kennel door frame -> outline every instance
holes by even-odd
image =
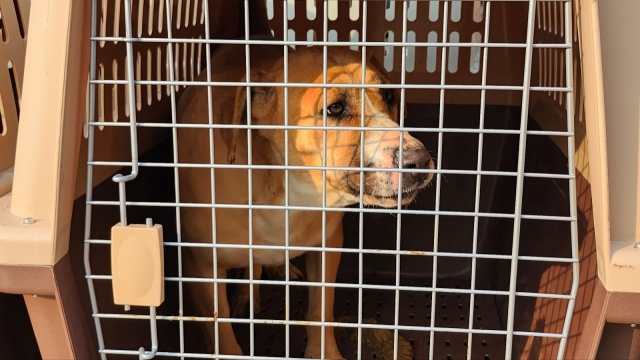
[[[570,295],[538,294],[531,294],[517,293],[515,286],[515,277],[517,273],[517,265],[519,260],[554,261],[558,261],[558,259],[545,258],[527,259],[521,258],[518,254],[518,246],[519,234],[517,229],[514,229],[513,239],[515,239],[512,254],[505,258],[512,260],[512,274],[510,283],[509,299],[509,324],[506,331],[495,331],[487,330],[469,329],[468,333],[476,333],[480,332],[489,333],[503,334],[507,335],[508,340],[505,354],[508,358],[511,353],[511,340],[514,335],[526,335],[551,337],[560,338],[560,347],[558,350],[558,358],[561,358],[566,344],[567,333],[570,322],[572,305],[575,300],[575,293],[577,289],[577,284],[578,274],[576,253],[577,247],[577,233],[575,225],[576,221],[575,208],[575,168],[573,165],[573,152],[569,150],[569,173],[565,176],[561,176],[558,178],[569,179],[571,192],[570,196],[571,208],[572,214],[568,217],[549,217],[534,215],[527,215],[521,214],[519,209],[522,196],[522,183],[525,176],[534,176],[543,177],[549,174],[525,174],[524,169],[524,153],[526,146],[526,136],[531,134],[542,135],[547,135],[547,132],[540,132],[528,131],[526,127],[527,116],[525,111],[522,116],[520,129],[516,132],[520,137],[518,168],[519,169],[517,173],[519,198],[515,213],[513,215],[514,221],[518,222],[522,219],[555,220],[568,221],[572,221],[572,248],[573,254],[571,259],[562,259],[566,262],[573,263],[573,287]],[[566,299],[569,303],[562,334],[553,334],[537,333],[525,331],[514,331],[513,327],[514,307],[515,296],[525,296],[544,297]],[[525,66],[529,71],[525,71],[523,87],[525,94],[522,100],[523,108],[528,108],[529,94],[527,90],[548,91],[566,91],[569,100],[571,92],[571,88],[550,88],[540,87],[537,89],[530,89],[531,52],[534,47],[533,40],[533,19],[535,15],[535,8],[536,0],[523,0],[529,3],[529,8],[528,12],[529,16],[527,41],[525,45],[528,55]],[[151,81],[137,80],[131,77],[127,80],[101,80],[92,78],[91,83],[93,86],[102,84],[115,85],[117,84],[128,85],[131,90],[135,85],[152,85],[159,84],[164,86],[169,85],[172,95],[172,102],[175,107],[175,98],[174,93],[176,86],[182,86],[183,82],[176,82],[173,72],[171,70],[171,79],[167,81]],[[568,43],[564,45],[568,55],[565,58],[567,62],[567,69],[571,69],[571,62],[573,58],[571,54],[572,49],[570,41],[572,31],[571,27],[572,21],[572,15],[571,2],[567,0],[559,0],[565,5],[565,31]],[[571,132],[573,119],[573,101],[566,102],[571,105],[567,106],[568,119],[567,132],[562,136],[567,136],[569,145],[572,149],[572,136]],[[284,207],[273,206],[274,209],[297,210],[309,210],[322,211],[326,216],[326,212],[331,210],[324,205],[320,207],[306,206],[308,207],[294,207],[287,205]],[[94,304],[94,316],[96,320],[96,325],[99,326],[100,318],[132,318],[124,314],[100,314]],[[106,205],[110,206],[123,204],[128,205],[134,205],[121,200],[117,202],[107,201],[87,200],[88,210],[91,206],[100,205]],[[433,88],[440,90],[440,107],[444,106],[445,81],[446,71],[442,71],[440,84]],[[125,350],[105,349],[101,342],[101,355],[112,354],[127,354],[134,355],[134,353]],[[397,324],[397,315],[396,318],[396,324],[391,327],[394,331],[394,349],[398,347],[398,331],[404,329],[411,329]],[[115,166],[130,165],[133,163],[121,162],[97,162],[90,159],[92,166],[105,165]],[[90,136],[97,126],[127,126],[126,123],[114,124],[100,123],[93,121],[89,124],[90,128]],[[402,72],[401,76],[402,96],[404,98],[404,89],[410,88],[404,84],[406,75],[405,68],[405,58],[403,55],[402,60]],[[110,275],[96,275],[88,273],[87,278],[91,286],[92,280],[110,280]],[[86,244],[108,244],[107,240],[91,239],[87,234]],[[304,45],[304,42],[284,41],[274,41],[275,44],[290,45]],[[327,16],[324,16],[323,38],[326,42],[327,34]],[[434,282],[434,286],[428,290],[435,296],[435,292],[445,292],[448,290],[437,288]],[[94,48],[97,41],[109,40],[108,37],[97,37],[92,33]],[[446,51],[442,51],[441,65],[444,70],[447,58]],[[439,168],[434,171],[439,179],[448,170]],[[287,320],[283,322],[277,322],[287,325],[293,324],[300,325],[305,322]],[[461,46],[465,44],[452,44],[445,40],[440,44],[444,47]],[[236,84],[234,85],[247,86],[258,85],[259,83],[249,81]],[[364,209],[361,201],[360,208],[356,210],[361,213],[366,212],[377,212],[373,209]],[[326,93],[327,84],[326,75],[326,51],[324,64],[325,72],[323,87]],[[397,295],[403,288],[397,282],[396,286],[389,287],[390,290],[395,290]],[[439,133],[440,139],[439,144],[442,144],[442,112],[441,110]],[[413,213],[399,207],[397,210],[399,220],[404,213]],[[359,317],[359,322],[355,326],[359,329],[366,327],[373,327],[362,323],[362,319]],[[252,284],[260,284],[265,282],[251,278],[245,283]],[[572,84],[571,79],[572,75],[571,71],[566,71],[566,75],[567,79],[566,84]],[[177,208],[181,206],[190,206],[177,200],[175,204],[168,204]],[[488,85],[484,85],[478,89],[484,90],[496,90],[498,89]],[[406,14],[407,2],[403,2],[403,15],[404,21],[406,24]],[[248,123],[245,128],[250,131],[260,127]],[[253,42],[245,38],[245,41],[235,41],[232,43],[243,44],[249,44]],[[432,215],[438,216],[446,213],[436,208]],[[169,281],[178,281],[181,285],[184,279],[180,278],[165,278]],[[392,45],[403,48],[403,53],[407,46],[405,42]],[[130,71],[134,67],[133,59],[129,58],[128,65]],[[485,291],[486,294],[505,295],[501,292]],[[389,251],[389,253],[402,254],[399,245],[395,251]],[[184,355],[173,353],[164,353],[159,350],[158,355]],[[232,319],[223,319],[217,318],[216,325],[220,322],[228,322]],[[281,250],[288,251],[296,247],[289,246],[283,246]],[[140,41],[131,38],[119,39],[127,42]],[[225,208],[220,204],[212,204],[210,208]],[[250,204],[245,207],[248,209],[256,209],[260,207]],[[248,323],[251,325],[257,321],[264,322],[263,320],[249,319]],[[324,163],[321,169],[325,174],[329,168]],[[221,244],[212,244],[211,248],[214,249],[224,246]],[[318,326],[325,326],[334,324],[322,321]],[[294,86],[291,84],[284,85],[280,84],[273,84],[273,86],[285,86],[285,88]],[[447,16],[448,2],[444,2],[445,16]],[[426,255],[432,256],[445,256],[437,254],[437,249],[432,253]],[[135,205],[148,206],[152,206],[152,203],[138,203]],[[230,282],[230,281],[219,279],[213,279],[212,282]],[[433,319],[431,328],[432,334],[438,329],[433,324]],[[251,174],[251,169],[256,168],[250,164],[246,167]],[[478,170],[469,174],[481,175],[482,171]],[[325,129],[329,128],[326,124],[326,113],[323,119]],[[447,33],[446,28],[448,21],[444,21],[444,33]],[[282,284],[288,286],[295,283],[286,281]],[[286,165],[282,168],[286,171],[293,168]],[[284,6],[284,19],[287,19],[286,6]],[[258,246],[248,245],[250,251]],[[434,264],[434,279],[437,272],[437,268]],[[179,244],[166,244],[164,245],[179,246],[185,246]],[[169,320],[165,317],[159,316],[159,320]],[[478,258],[483,257],[475,253],[473,258]],[[354,129],[360,131],[364,130],[361,126]],[[326,283],[323,281],[320,286],[324,289]],[[342,45],[359,45],[358,43],[354,44],[342,43]],[[223,85],[219,83],[209,83],[208,85]],[[365,170],[361,163],[360,169],[361,173]],[[473,216],[477,217],[483,214],[472,213]],[[181,315],[179,321],[187,320]],[[359,330],[357,338],[361,339],[361,333]],[[338,44],[324,43],[328,46],[336,45]],[[403,40],[405,40],[406,32],[403,32]],[[285,131],[289,130],[285,121]],[[326,219],[323,215],[323,226],[325,223]],[[302,249],[308,251],[313,251],[316,249]],[[92,301],[95,303],[94,295],[92,293]],[[326,136],[322,140],[326,145]],[[91,190],[91,183],[89,183],[88,190]],[[224,41],[212,41],[219,43],[224,43]],[[359,248],[360,254],[365,250]],[[431,346],[431,356],[433,356],[432,344]],[[340,284],[332,284],[337,288]],[[398,310],[396,300],[396,315]],[[286,30],[287,20],[284,22]],[[305,84],[297,84],[296,86],[302,86]],[[203,321],[212,321],[205,319],[200,319]],[[325,10],[328,5],[325,1]],[[251,100],[248,95],[248,104]],[[216,166],[211,165],[211,169],[215,168]],[[133,100],[134,94],[130,94]],[[441,151],[437,154],[441,157]],[[363,297],[360,293],[360,301]],[[174,131],[177,126],[173,125]],[[288,65],[285,65],[285,72]],[[398,237],[398,244],[401,240]],[[216,343],[219,341],[216,336]],[[249,62],[248,55],[246,61]],[[202,41],[203,44],[208,41]],[[485,49],[490,46],[484,46]],[[175,113],[173,121],[175,122]],[[504,133],[510,133],[505,130]],[[436,186],[439,186],[439,180]],[[473,289],[471,294],[475,293]],[[327,191],[323,188],[323,192]],[[169,67],[173,70],[172,66]]]

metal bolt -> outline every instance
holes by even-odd
[[[38,296],[37,294],[33,294],[34,299],[35,297],[39,297]]]
[[[28,217],[23,220],[23,224],[33,224],[37,221],[35,219],[31,217]]]
[[[631,327],[634,328],[636,327],[636,324],[630,324]]]

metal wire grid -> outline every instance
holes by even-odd
[[[565,49],[566,85],[572,83],[572,8],[569,0],[555,0],[564,5],[564,22],[565,44],[533,44],[536,0],[512,0],[528,2],[528,13],[526,43],[489,43],[489,28],[492,1],[486,1],[481,85],[446,85],[447,48],[479,46],[471,43],[447,42],[447,35],[438,44],[407,42],[407,2],[403,1],[403,29],[401,42],[367,42],[367,0],[362,0],[362,41],[328,42],[328,1],[324,1],[323,41],[249,40],[249,0],[244,0],[245,40],[228,40],[212,39],[209,33],[209,0],[204,1],[205,39],[178,39],[172,37],[171,26],[167,26],[168,38],[146,38],[132,36],[131,0],[124,0],[126,37],[96,37],[97,0],[93,0],[91,35],[90,114],[96,114],[96,84],[128,86],[130,121],[109,123],[89,120],[89,134],[85,242],[85,266],[101,357],[105,359],[107,354],[135,355],[147,359],[157,356],[208,358],[213,354],[184,353],[184,321],[214,321],[216,327],[215,350],[219,353],[218,323],[223,322],[248,323],[250,327],[250,352],[247,358],[256,358],[254,346],[254,323],[283,324],[286,328],[286,357],[289,358],[289,325],[352,327],[357,329],[357,357],[362,358],[362,328],[393,329],[394,353],[398,351],[398,331],[403,330],[430,331],[429,358],[434,359],[434,337],[436,332],[468,333],[467,359],[471,359],[471,347],[474,334],[506,335],[505,359],[511,357],[514,336],[535,336],[561,339],[557,357],[563,358],[578,285],[577,239],[575,177],[573,149],[573,88],[569,85],[565,87],[531,86],[532,52],[534,48]],[[213,130],[230,126],[213,123],[211,86],[251,86],[259,84],[250,80],[250,44],[283,45],[285,83],[258,83],[262,86],[284,87],[285,103],[288,103],[288,87],[322,87],[325,107],[327,88],[354,87],[348,84],[331,84],[327,82],[327,46],[357,46],[362,48],[362,62],[366,60],[367,46],[399,46],[405,55],[407,47],[433,46],[442,47],[440,84],[406,84],[406,56],[402,56],[400,84],[384,85],[364,85],[364,67],[362,71],[361,99],[364,103],[365,88],[400,87],[402,104],[407,89],[432,89],[440,91],[439,128],[404,128],[404,107],[400,107],[400,126],[403,131],[438,133],[437,168],[432,170],[398,169],[400,176],[406,171],[432,173],[436,176],[436,210],[384,209],[365,208],[361,192],[358,208],[337,209],[327,207],[325,195],[321,206],[293,206],[289,204],[289,176],[285,176],[285,206],[251,204],[251,196],[247,205],[218,204],[215,200],[215,169],[223,168],[247,169],[249,174],[248,191],[252,193],[252,169],[302,170],[321,170],[323,174],[323,195],[326,194],[326,170],[359,170],[362,188],[365,171],[384,170],[364,167],[363,146],[359,168],[344,168],[327,166],[325,156],[321,167],[289,166],[288,147],[285,143],[285,166],[251,164],[251,155],[247,165],[213,164]],[[127,205],[143,207],[160,206],[176,208],[177,242],[164,242],[164,246],[178,247],[178,277],[165,276],[165,281],[179,283],[179,316],[156,316],[154,307],[148,316],[102,313],[98,308],[93,281],[111,279],[110,275],[92,274],[89,255],[92,244],[110,244],[110,240],[91,238],[92,206],[120,206],[121,223],[126,224]],[[285,320],[256,320],[251,310],[249,319],[233,319],[183,316],[183,286],[185,282],[229,283],[285,285],[288,310],[290,285],[320,287],[323,293],[321,322],[292,321],[287,310]],[[187,43],[205,44],[207,70],[211,68],[211,44],[244,44],[246,48],[247,82],[213,82],[208,70],[206,82],[176,80],[173,66],[168,66],[170,80],[137,80],[134,76],[133,45],[136,41],[172,44]],[[254,245],[251,225],[248,245],[217,244],[215,234],[215,210],[220,208],[286,210],[285,246]],[[431,293],[433,304],[437,292],[470,294],[469,325],[467,329],[436,327],[434,306],[431,310],[431,325],[422,327],[399,325],[399,292],[407,290]],[[359,284],[326,283],[326,211],[358,212],[359,216],[358,249],[343,248],[342,253],[358,253]],[[520,223],[525,219],[571,222],[571,258],[519,256]],[[568,300],[568,304],[562,333],[514,331],[514,313],[516,297],[530,297]],[[570,208],[570,216],[522,215],[523,180],[527,178],[568,179]],[[569,295],[516,291],[518,264],[521,260],[572,264],[572,287]],[[524,173],[527,134],[567,137],[568,174]],[[124,184],[135,178],[140,170],[148,167],[166,167],[174,169],[176,202],[127,202]],[[566,93],[567,132],[526,130],[530,91],[554,91]],[[101,329],[101,319],[149,319],[152,332],[152,347],[150,351],[106,349]],[[522,110],[519,130],[484,129],[486,92],[494,90],[522,90]],[[481,90],[479,129],[444,128],[445,91],[454,89]],[[487,85],[488,48],[524,48],[526,52],[522,86]],[[323,84],[288,83],[288,45],[314,45],[323,47]],[[172,124],[136,121],[135,85],[170,85]],[[482,175],[511,176],[517,179],[515,210],[513,214],[480,212],[480,188]],[[485,134],[508,134],[519,135],[518,163],[516,172],[482,170],[483,139]],[[448,170],[441,167],[443,137],[444,133],[473,133],[479,136],[476,170]],[[440,206],[441,177],[447,174],[476,175],[476,193],[474,212],[441,211]],[[130,127],[132,162],[94,161],[95,130],[97,126],[125,126]],[[505,218],[514,220],[512,255],[478,254],[478,220],[484,217]],[[208,125],[176,124],[176,85],[208,86]],[[147,163],[138,161],[137,131],[139,127],[168,127],[172,129],[173,163]],[[471,253],[450,253],[438,251],[440,216],[473,217],[473,248]],[[400,250],[402,214],[434,215],[435,219],[434,251],[412,251]],[[396,250],[365,249],[363,245],[363,213],[391,213],[397,214]],[[96,43],[100,41],[121,41],[126,43],[128,80],[100,80],[96,78]],[[322,211],[323,244],[320,248],[289,245],[289,211]],[[324,296],[326,286],[358,289],[358,322],[352,323],[325,322]],[[212,207],[213,243],[185,243],[180,240],[180,207]],[[509,296],[507,330],[474,329],[473,324],[475,295]],[[210,164],[179,164],[177,150],[177,129],[183,127],[209,129]],[[180,202],[178,169],[186,167],[210,168],[212,204]],[[394,325],[363,324],[363,289],[395,290]],[[502,259],[511,261],[509,291],[475,289],[477,259]],[[472,263],[470,289],[452,289],[437,286],[438,257],[470,258]],[[396,255],[396,285],[368,285],[363,283],[363,254],[382,253]],[[318,251],[322,252],[322,282],[302,282],[289,280],[289,259],[291,250]],[[400,286],[400,259],[399,255],[428,256],[433,258],[432,287]],[[286,279],[281,281],[253,279],[253,253],[255,249],[285,250]],[[219,279],[217,272],[217,248],[245,248],[249,250],[249,279]],[[119,183],[119,201],[99,201],[92,198],[93,170],[95,166],[131,166],[130,175],[116,175],[112,180]],[[214,278],[187,278],[182,275],[182,251],[184,247],[210,248],[213,252]],[[176,321],[180,322],[180,353],[164,352],[158,349],[155,321]],[[267,127],[251,124],[250,91],[247,91],[247,125],[231,127],[245,129],[248,133],[248,153],[252,154],[251,131]],[[269,129],[283,129],[288,143],[288,130],[319,128],[289,125],[288,107],[285,106],[284,126],[268,126]],[[326,152],[326,131],[337,127],[327,126],[326,112],[323,117],[323,144]],[[172,24],[171,3],[165,0],[166,24]],[[364,142],[364,112],[359,127],[340,127],[340,129],[359,130]],[[288,27],[288,6],[284,6],[283,26],[286,35]],[[218,312],[218,288],[214,286],[214,312]],[[169,63],[173,65],[173,46],[167,46]],[[249,308],[253,309],[253,287],[250,286]],[[221,359],[246,358],[227,355],[212,355]],[[444,2],[444,19],[448,19],[449,2]],[[443,21],[442,34],[447,34],[448,21]],[[325,334],[322,330],[322,354],[324,358]]]

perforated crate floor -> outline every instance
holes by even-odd
[[[435,326],[439,328],[450,328],[467,329],[469,324],[470,294],[438,293],[436,297],[435,314]],[[399,325],[431,326],[432,292],[400,291]],[[394,324],[395,300],[395,291],[363,290],[363,318],[375,319],[378,324]],[[254,324],[254,355],[259,356],[285,356],[285,327],[281,325]],[[434,339],[434,359],[466,359],[468,337],[466,333],[452,333],[436,332]],[[261,298],[262,312],[254,316],[258,319],[276,319],[283,320],[285,316],[285,290],[283,286],[262,285],[261,290]],[[476,334],[472,338],[472,359],[499,359],[504,357],[505,336]],[[474,310],[474,329],[500,329],[502,326],[492,297],[476,296]],[[335,294],[335,316],[357,316],[359,294],[357,289],[338,288]],[[429,359],[430,331],[399,331],[399,335],[405,338],[413,347],[415,359]],[[290,291],[291,320],[304,320],[304,312],[307,307],[307,289],[303,287],[291,286]],[[290,326],[290,357],[303,357],[306,344],[306,334],[302,326]],[[349,359],[357,359],[357,340],[350,339],[351,330],[345,328],[336,332],[339,347],[343,355]],[[249,354],[249,324],[237,324],[234,329],[239,341],[244,350],[245,354]],[[361,359],[375,359],[376,357],[367,346],[362,344]],[[449,279],[437,286],[449,288],[457,287],[457,279]],[[396,281],[390,277],[382,277],[380,282],[385,284]],[[469,280],[460,279],[463,284]],[[416,282],[412,285],[422,285]]]

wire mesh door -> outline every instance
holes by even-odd
[[[578,286],[578,243],[574,159],[574,23],[572,1],[321,1],[93,0],[89,119],[86,128],[89,143],[85,241],[85,265],[101,356],[208,358],[334,358],[512,358],[533,354],[563,358]],[[146,217],[163,225],[165,302],[158,308],[114,306],[108,260],[109,228],[117,223],[145,223]],[[554,266],[567,270],[570,283],[542,287],[541,272]],[[535,316],[538,303],[553,303],[557,310],[550,319]],[[540,127],[539,114],[554,113],[555,129]],[[263,17],[273,31],[260,26]]]

